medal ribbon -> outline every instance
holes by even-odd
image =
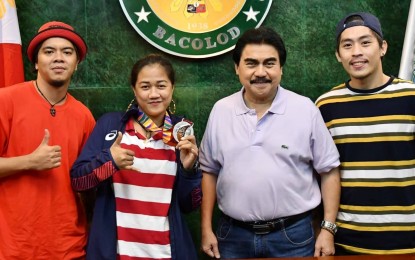
[[[162,129],[155,124],[143,111],[139,110],[137,119],[140,124],[148,131],[153,132],[157,134],[162,132],[162,138],[163,142],[169,145],[174,146],[176,146],[175,145],[172,139],[172,122],[170,117],[166,110],[166,113],[164,119],[163,129]],[[160,139],[155,136],[152,137],[155,139]]]

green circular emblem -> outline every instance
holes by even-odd
[[[228,0],[224,1],[218,0],[151,0],[147,1],[141,0],[120,0],[121,6],[126,17],[135,30],[148,42],[162,51],[174,55],[189,58],[205,58],[220,55],[233,49],[239,36],[248,29],[259,27],[264,20],[272,4],[272,0]]]

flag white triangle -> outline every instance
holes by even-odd
[[[0,31],[0,43],[10,43],[21,44],[21,40],[18,22],[15,1],[6,1],[0,0],[0,26],[1,30]]]

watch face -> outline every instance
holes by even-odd
[[[337,231],[337,225],[334,223],[328,221],[324,221],[324,219],[321,224],[321,227],[324,228],[331,230],[334,233],[338,232]]]

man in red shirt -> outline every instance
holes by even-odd
[[[37,79],[0,89],[0,239],[0,259],[80,259],[85,256],[86,234],[86,217],[78,196],[71,188],[69,171],[95,124],[95,120],[88,108],[68,93],[71,78],[78,65],[86,57],[87,47],[84,41],[69,24],[53,21],[43,25],[29,44],[27,52],[29,59],[34,65],[37,72]]]

